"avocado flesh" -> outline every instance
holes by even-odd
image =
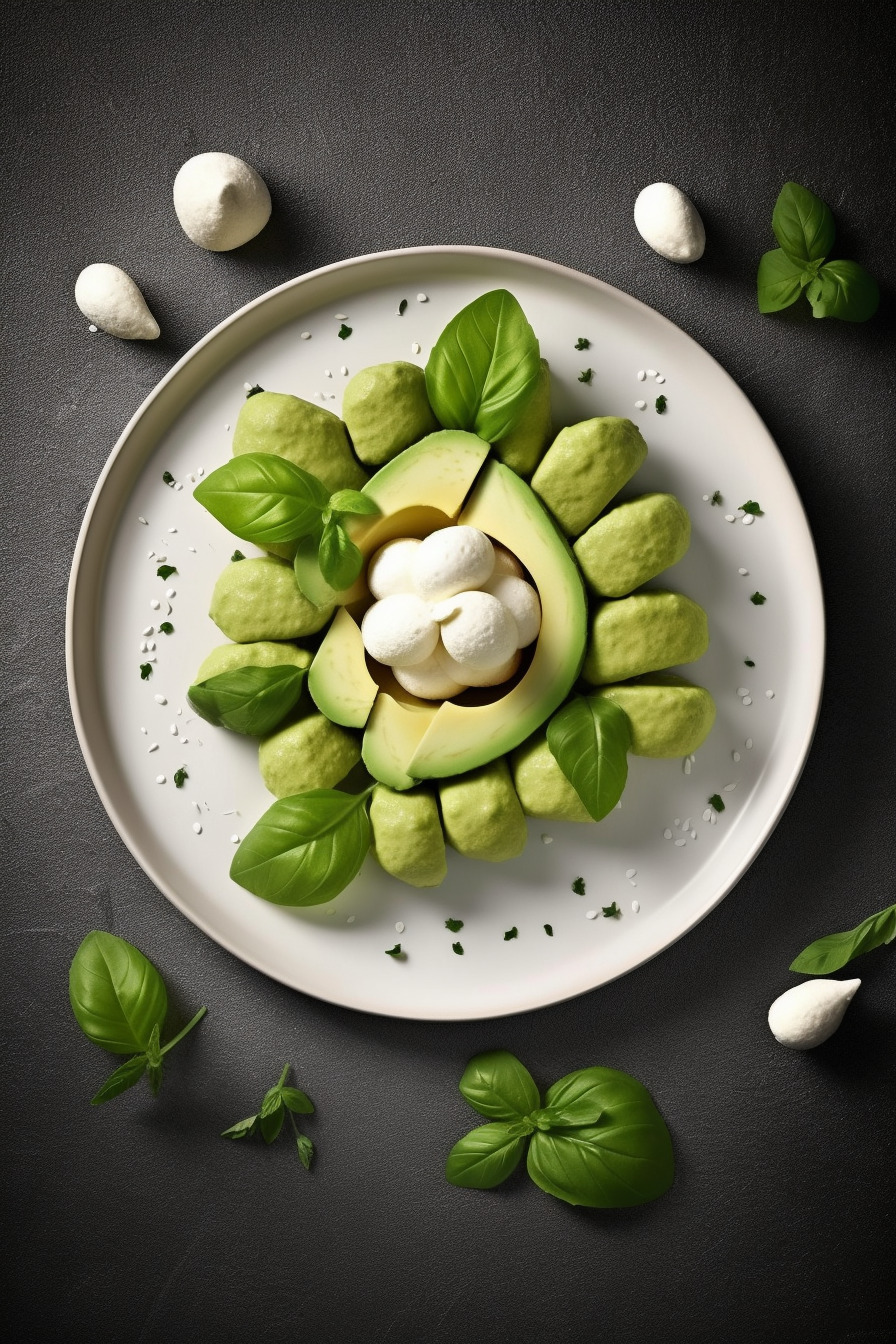
[[[439,706],[432,723],[404,767],[414,778],[443,778],[474,769],[515,748],[561,704],[577,677],[581,666],[587,633],[587,613],[583,583],[570,551],[548,514],[524,481],[504,465],[494,461],[488,462],[457,522],[479,528],[515,554],[527,568],[542,599],[542,624],[530,666],[515,686],[492,704],[465,706],[446,701]]]
[[[580,822],[589,822],[593,820],[572,785],[564,775],[548,746],[546,732],[543,728],[513,752],[510,761],[514,785],[524,811],[529,816],[546,819]]]
[[[308,689],[317,707],[332,721],[343,726],[363,728],[368,719],[379,688],[368,672],[360,628],[345,608],[338,610],[313,660],[308,677]]]
[[[698,659],[705,653],[709,643],[707,615],[697,603],[679,593],[652,589],[617,600],[606,601],[599,605],[591,618],[591,631],[582,672],[583,678],[592,685],[610,684]]]
[[[419,367],[404,360],[365,367],[352,377],[345,388],[342,411],[343,418],[358,458],[367,465],[378,466],[386,463],[420,439],[438,430],[439,426],[430,406],[426,391],[424,371]]]
[[[322,628],[331,617],[332,607],[319,608],[306,600],[298,590],[291,565],[273,556],[264,556],[229,564],[217,579],[208,614],[224,635],[238,643],[287,640],[311,634]]]
[[[372,831],[374,856],[386,872],[411,886],[422,888],[439,886],[447,874],[444,837],[435,796],[429,789],[419,788],[400,793],[383,784],[377,784],[372,793],[369,812]]]
[[[361,489],[369,476],[353,455],[344,421],[330,411],[290,394],[263,391],[247,398],[242,407],[234,428],[232,450],[234,455],[250,452],[267,452],[283,457],[317,478],[331,492],[341,489]]]
[[[525,479],[530,477],[544,454],[551,440],[551,385],[548,361],[541,359],[539,378],[533,395],[527,404],[519,421],[512,431],[492,445],[496,458]]]
[[[573,548],[588,587],[598,596],[617,597],[625,596],[680,560],[687,551],[690,541],[690,518],[684,506],[671,494],[656,492],[643,495],[620,504],[600,518],[575,542]]]
[[[697,750],[709,734],[716,716],[716,708],[712,697],[708,691],[671,672],[642,678],[626,684],[605,686],[595,693],[611,700],[624,710],[630,720],[632,736],[631,752],[635,755],[656,758],[669,758],[686,756]]]
[[[500,863],[516,856],[525,848],[528,834],[524,813],[514,787],[506,760],[500,758],[458,778],[445,781],[440,785],[439,794],[445,836],[452,847],[465,856]]]
[[[279,799],[311,790],[332,788],[344,778],[360,759],[360,743],[355,735],[331,722],[322,714],[308,711],[307,706],[297,719],[294,714],[288,723],[261,740],[259,747],[259,767],[265,787]]]
[[[307,670],[313,661],[311,653],[292,644],[268,641],[259,641],[251,643],[219,645],[209,653],[198,669],[194,682],[198,684],[220,674],[248,667],[269,667],[285,665]]]
[[[628,419],[616,417],[597,417],[562,429],[539,464],[531,480],[532,488],[549,508],[568,537],[578,537],[641,466],[647,455],[647,446],[637,427]]]
[[[365,766],[374,779],[386,784],[398,792],[412,788],[418,780],[408,773],[407,765],[438,711],[435,705],[408,697],[405,701],[381,690],[375,701],[364,734],[361,753]]]

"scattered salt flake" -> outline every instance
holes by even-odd
[[[690,775],[692,768],[692,763],[689,757],[683,759],[682,765],[683,773],[686,775]]]
[[[695,830],[692,829],[690,832],[690,837],[693,841],[697,838],[697,834]]]
[[[724,786],[722,792],[730,792],[734,791],[737,787],[736,783],[732,782]]]
[[[172,588],[166,589],[165,595],[168,600],[176,596],[176,591]]]
[[[747,576],[750,572],[745,568],[739,568],[737,573],[741,576]]]
[[[152,663],[157,662],[156,655],[152,654],[146,654],[146,661]]]
[[[198,467],[196,474],[200,477],[204,476],[204,471],[205,471],[204,467]]]
[[[547,834],[542,833],[541,837],[542,843],[546,845],[550,845],[553,841],[553,837]]]
[[[142,634],[147,637],[152,635],[154,632],[154,626],[150,625],[143,629]]]
[[[703,494],[702,498],[704,502],[708,502],[710,500],[710,496],[707,494]]]
[[[95,324],[91,323],[88,327],[89,332],[94,334],[99,330]]]
[[[645,381],[646,377],[646,371],[642,369],[637,372],[637,380],[641,382]]]
[[[176,724],[171,724],[169,730],[171,734],[176,736],[178,733],[178,728]]]
[[[725,514],[725,521],[733,524],[735,521],[735,515],[731,514]]]
[[[224,425],[225,431],[229,431],[231,429],[231,425],[228,423]]]
[[[151,754],[159,749],[159,743],[152,743],[148,748],[148,753]]]
[[[179,492],[183,490],[183,485],[179,482],[174,485],[174,490]]]
[[[198,822],[193,823],[192,828],[193,832],[198,835],[201,834],[203,829],[201,823],[197,821]]]
[[[311,339],[311,331],[304,331],[300,333],[300,339],[307,340]]]
[[[147,559],[150,560],[154,558],[156,554],[154,550],[150,550],[147,554]]]
[[[349,371],[347,366],[343,365],[340,368],[340,372],[342,376],[347,376]]]
[[[150,603],[151,609],[155,611],[159,610],[161,606],[161,602],[157,599],[152,599]]]
[[[675,826],[680,828],[681,826],[681,819],[679,818],[675,818],[674,820],[674,824]]]
[[[149,525],[147,519],[140,514],[138,517],[138,522],[145,526]]]
[[[428,302],[428,296],[423,292],[417,294],[416,298],[418,303],[423,303]]]
[[[332,379],[333,375],[331,370],[325,368],[324,373],[324,377],[329,378],[327,379]]]
[[[739,763],[741,759],[740,753],[736,750],[732,752],[732,758],[735,763]]]
[[[163,554],[159,554],[155,556],[157,563],[163,563],[167,560],[167,556]]]
[[[405,924],[401,921],[397,921],[395,924],[395,931],[400,934],[404,932],[405,928]]]
[[[156,643],[152,640],[148,640],[146,643],[146,651],[151,652],[156,649]]]
[[[192,546],[188,546],[188,550],[192,553],[197,553],[196,548]]]
[[[753,748],[753,739],[748,737],[745,741],[745,746],[748,750]]]
[[[631,908],[633,912],[637,914],[640,910],[640,904],[638,900],[633,900],[631,904]]]
[[[629,879],[634,878],[637,874],[637,869],[631,868],[627,870],[625,875]]]
[[[755,516],[751,514],[747,514],[741,519],[743,525],[747,526],[752,525],[755,520]]]
[[[687,842],[686,838],[681,838],[674,841],[675,847],[683,847]]]
[[[744,697],[750,693],[748,688],[744,687],[737,687],[737,695],[740,697]]]
[[[235,833],[230,836],[231,843],[236,844],[240,844],[240,836]]]
[[[347,314],[341,312],[334,314],[334,320],[341,321],[347,320]]]
[[[710,818],[710,824],[713,826],[717,824],[717,815],[713,812]]]
[[[645,400],[641,399],[635,402],[635,408],[640,410],[644,410],[647,404]]]
[[[775,691],[768,689],[765,693],[767,699],[773,699],[775,695]]]
[[[712,813],[712,808],[707,808],[704,812],[702,818],[704,822],[710,821]]]
[[[746,696],[742,701],[743,706],[748,706],[752,705],[752,699],[750,696]]]
[[[150,647],[147,640],[141,641],[139,652],[145,653],[150,651]]]
[[[244,381],[243,387],[247,392],[252,390],[253,384],[249,383],[248,381]]]
[[[183,711],[182,707],[178,707],[176,711],[176,712],[178,716],[182,716],[183,712]]]
[[[692,818],[687,818],[684,822],[682,826],[682,830],[690,830],[692,823]]]
[[[585,913],[585,918],[589,920],[594,920],[597,916],[597,910],[590,910]]]
[[[673,835],[672,829],[666,828],[663,833],[665,840],[671,840]]]
[[[664,375],[657,374],[655,379],[656,383],[661,384],[665,383],[666,380]]]
[[[189,743],[189,739],[185,737],[180,737],[180,741],[181,745],[185,745]]]
[[[352,915],[347,918],[346,922],[349,924],[353,924],[355,921],[356,916]]]
[[[411,353],[416,354],[421,354],[421,347],[419,343],[413,342],[411,346]]]
[[[648,368],[646,372],[647,377],[655,378],[658,372],[656,369]]]
[[[154,698],[156,703],[163,706],[167,704],[167,698],[160,694],[154,695]]]
[[[156,784],[164,784],[166,781],[166,777],[164,774],[156,775]]]
[[[148,731],[145,727],[141,727],[140,730],[142,735],[148,735]]]

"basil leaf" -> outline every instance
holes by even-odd
[[[760,313],[769,313],[782,310],[793,304],[800,296],[808,281],[802,265],[794,261],[780,248],[764,253],[760,260],[757,275],[757,300]]]
[[[147,1067],[147,1059],[145,1053],[133,1057],[121,1065],[110,1075],[96,1094],[91,1100],[91,1105],[100,1105],[114,1098],[135,1085],[143,1075]]]
[[[321,516],[328,504],[329,494],[317,479],[289,461],[272,453],[247,453],[238,456],[214,471],[195,488],[194,498],[231,532],[242,539],[260,544],[286,542],[307,534],[320,527]]]
[[[318,556],[320,571],[325,581],[336,591],[342,591],[350,587],[358,577],[363,567],[363,556],[342,525],[331,519],[324,526],[319,545]]]
[[[271,732],[300,699],[306,673],[304,669],[285,664],[268,667],[248,666],[221,673],[190,687],[187,693],[188,701],[197,714],[210,723],[244,735],[261,736]]]
[[[289,1111],[296,1114],[312,1114],[314,1110],[314,1105],[306,1095],[299,1089],[290,1086],[281,1087],[282,1101]]]
[[[451,320],[434,345],[425,369],[426,390],[433,411],[444,428],[471,431],[492,443],[504,437],[514,427],[535,391],[540,375],[539,343],[517,300],[507,290],[499,289],[481,295]]]
[[[309,1171],[314,1153],[314,1146],[312,1141],[306,1136],[297,1133],[296,1140],[298,1154],[305,1169]]]
[[[254,826],[239,846],[230,869],[230,878],[254,894],[275,904],[305,906],[326,902],[341,892],[358,873],[371,843],[367,803],[370,790],[354,795],[332,790],[314,790],[277,801]]]
[[[627,777],[627,753],[631,745],[631,727],[626,713],[610,700],[599,696],[575,696],[553,715],[547,726],[547,740],[551,753],[593,819],[599,821],[614,809],[624,789]]]
[[[878,308],[880,295],[876,280],[856,262],[838,259],[827,263],[820,268],[816,277],[806,290],[815,318],[833,317],[852,322],[862,322],[872,317]]]
[[[321,572],[319,557],[320,533],[314,533],[298,541],[293,564],[297,586],[304,597],[318,607],[330,607],[337,604],[338,594],[326,581]]]
[[[332,515],[374,516],[381,514],[381,509],[371,497],[360,491],[349,489],[343,489],[336,492],[329,497],[329,507]]]
[[[157,970],[139,950],[114,934],[94,930],[86,936],[76,952],[69,973],[69,993],[72,1009],[82,1030],[92,1041],[113,1053],[128,1054],[147,1051],[154,1027],[163,1025],[167,1010],[167,995],[164,983]]]
[[[595,1076],[591,1082],[594,1101],[603,1107],[599,1124],[566,1129],[536,1130],[531,1139],[527,1161],[529,1176],[544,1190],[570,1204],[604,1208],[636,1206],[656,1198],[668,1189],[674,1178],[674,1160],[669,1132],[646,1089],[633,1078],[616,1070],[597,1068],[581,1071]],[[555,1088],[571,1088],[572,1075],[556,1084]]]
[[[266,1144],[272,1144],[279,1135],[283,1125],[286,1113],[282,1105],[278,1103],[277,1107],[266,1115],[262,1113],[259,1114],[258,1123],[258,1128]]]
[[[257,1131],[259,1118],[258,1115],[253,1115],[235,1124],[222,1132],[221,1137],[230,1137],[233,1139],[239,1139],[250,1136]]]
[[[574,1127],[598,1124],[604,1110],[603,1091],[605,1070],[598,1068],[586,1068],[567,1075],[551,1086],[546,1095],[545,1115],[552,1126]]]
[[[782,189],[775,204],[772,219],[772,228],[781,248],[797,264],[823,260],[833,246],[835,234],[833,215],[826,203],[796,182],[786,182]]]
[[[500,1184],[513,1172],[523,1154],[526,1140],[516,1132],[516,1126],[503,1122],[494,1122],[476,1128],[459,1140],[450,1151],[446,1162],[445,1175],[449,1182],[460,1187],[476,1189],[490,1189]]]
[[[851,930],[822,937],[803,950],[790,966],[790,970],[814,976],[822,976],[838,970],[860,955],[892,941],[896,935],[896,905],[892,905],[868,918]]]
[[[540,1106],[539,1092],[529,1072],[512,1053],[501,1050],[480,1053],[470,1060],[459,1082],[459,1090],[474,1110],[487,1117],[502,1120],[518,1120]]]
[[[276,1085],[265,1094],[259,1113],[259,1119],[264,1120],[283,1108],[283,1100],[281,1094],[281,1089],[279,1085]]]

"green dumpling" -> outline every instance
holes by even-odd
[[[233,433],[232,450],[234,455],[250,452],[266,452],[280,456],[313,475],[331,492],[345,488],[360,489],[369,477],[353,454],[345,425],[339,417],[324,408],[290,394],[263,391],[247,398],[240,411]]]
[[[529,816],[552,820],[591,822],[591,817],[572,785],[566,778],[550,750],[546,737],[546,731],[543,727],[512,753],[510,759],[514,785],[524,811]]]
[[[438,886],[445,878],[447,871],[445,845],[436,797],[428,788],[415,788],[405,792],[397,792],[382,784],[377,784],[371,797],[370,812],[375,857],[387,873],[410,885],[421,888]]]
[[[628,419],[616,417],[597,417],[562,429],[542,459],[531,480],[531,486],[552,512],[567,536],[578,537],[641,466],[647,455],[647,446],[638,428]]]
[[[632,736],[631,752],[635,755],[656,758],[668,758],[686,756],[697,750],[709,733],[715,720],[716,708],[712,697],[708,691],[672,673],[658,673],[626,684],[604,686],[596,694],[611,700],[624,710],[630,721]]]
[[[503,757],[469,773],[441,782],[439,792],[445,838],[457,851],[469,857],[498,862],[512,858],[522,852],[527,840],[527,828],[522,808],[513,785],[507,761]]]
[[[292,716],[289,722],[261,740],[259,747],[259,768],[265,785],[272,794],[281,798],[315,789],[334,788],[360,760],[360,740],[352,732],[332,723],[321,714],[306,708],[298,717]]]
[[[365,367],[352,377],[346,386],[343,398],[343,416],[358,458],[368,465],[381,466],[411,445],[440,428],[427,397],[424,371],[416,365],[402,360]]]
[[[620,504],[601,517],[575,542],[573,549],[587,584],[593,593],[608,597],[623,597],[680,560],[687,551],[690,541],[690,518],[684,506],[671,494],[657,492],[643,495]]]
[[[707,614],[696,602],[679,593],[656,590],[638,593],[622,599],[605,601],[599,605],[591,618],[591,627],[582,675],[591,685],[601,685],[624,680],[698,659],[705,653],[709,643]]]
[[[292,644],[268,641],[259,641],[250,643],[231,643],[218,646],[209,653],[198,670],[194,681],[198,684],[220,674],[248,667],[269,667],[287,665],[302,669],[310,668],[312,658],[311,653]]]
[[[291,564],[271,556],[264,556],[229,564],[218,578],[212,596],[209,615],[224,635],[238,643],[295,639],[316,632],[326,624],[332,614],[333,607],[317,608],[299,592]]]

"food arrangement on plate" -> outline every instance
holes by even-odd
[[[230,642],[209,652],[188,694],[194,710],[215,725],[259,737],[259,768],[276,801],[241,842],[230,871],[236,882],[272,903],[302,906],[329,901],[355,877],[370,847],[385,872],[414,887],[436,886],[445,875],[445,842],[468,857],[499,863],[520,853],[527,839],[526,816],[596,823],[616,807],[626,782],[628,753],[653,758],[687,757],[705,740],[715,718],[710,692],[665,669],[698,660],[708,646],[707,614],[684,593],[642,587],[684,556],[691,536],[687,510],[673,495],[654,490],[612,505],[647,457],[648,446],[635,424],[618,416],[593,417],[552,433],[550,371],[521,307],[506,289],[484,293],[453,318],[434,345],[425,369],[399,361],[362,369],[346,386],[342,418],[297,396],[252,387],[233,431],[233,459],[204,478],[194,495],[228,530],[270,554],[231,560],[214,587],[209,614]]]

